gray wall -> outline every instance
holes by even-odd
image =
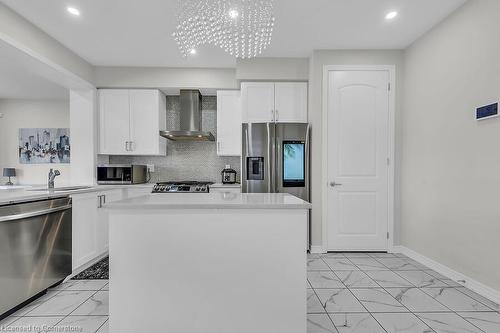
[[[139,157],[117,156],[110,156],[110,163],[115,163],[155,164],[155,170],[151,182],[161,181],[182,180],[203,180],[221,183],[221,177],[220,173],[227,163],[238,172],[238,180],[240,175],[240,157],[218,157],[216,150],[216,142],[180,142],[168,141],[167,148],[167,156],[163,157]],[[202,100],[202,109],[203,117],[202,126],[203,130],[212,132],[215,137],[217,133],[216,123],[217,111],[216,96],[204,96]],[[180,105],[178,96],[167,96],[167,129],[178,129],[179,123]]]
[[[406,50],[405,83],[405,113],[403,130],[402,191],[402,220],[401,241],[403,245],[500,291],[500,266],[497,261],[500,250],[500,207],[499,203],[500,175],[500,118],[477,122],[474,118],[475,107],[498,101],[500,96],[500,21],[497,16],[500,11],[500,0],[471,0],[444,22]]]
[[[400,140],[401,134],[402,112],[403,54],[402,50],[323,50],[314,52],[310,60],[309,105],[309,121],[312,125],[311,174],[311,199],[313,207],[311,217],[312,235],[312,246],[321,247],[324,240],[322,232],[322,188],[324,183],[322,179],[322,151],[323,147],[322,136],[322,128],[323,118],[322,113],[323,69],[325,65],[396,65],[396,71],[396,152],[395,171],[396,175],[395,190],[395,242],[399,244],[399,196],[399,190],[401,145]]]

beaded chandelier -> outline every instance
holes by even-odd
[[[177,25],[173,36],[183,56],[186,57],[191,54],[195,54],[198,47],[205,44],[218,46],[228,53],[237,58],[254,58],[265,50],[271,41],[274,24],[273,7],[273,0],[180,0],[180,10]]]

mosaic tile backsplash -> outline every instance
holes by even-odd
[[[240,157],[217,157],[216,142],[180,142],[168,141],[167,146],[167,155],[161,157],[135,156],[137,157],[125,156],[110,156],[110,164],[155,164],[155,169],[150,182],[164,181],[191,180],[221,182],[221,172],[228,163],[236,171],[238,172],[238,182],[240,178]],[[217,133],[216,123],[217,111],[217,98],[214,96],[204,96],[202,99],[202,130],[209,131],[216,137]],[[178,96],[167,96],[166,100],[167,124],[167,129],[172,130],[179,128],[180,118],[180,102]]]

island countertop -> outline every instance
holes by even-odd
[[[186,193],[160,193],[156,194],[151,194],[110,203],[105,205],[105,208],[113,210],[164,209],[311,209],[311,204],[290,194],[284,193]]]

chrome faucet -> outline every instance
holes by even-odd
[[[55,170],[55,171],[51,168],[48,175],[48,187],[49,189],[53,189],[54,187],[54,183],[55,177],[60,175],[60,171],[59,170]]]

